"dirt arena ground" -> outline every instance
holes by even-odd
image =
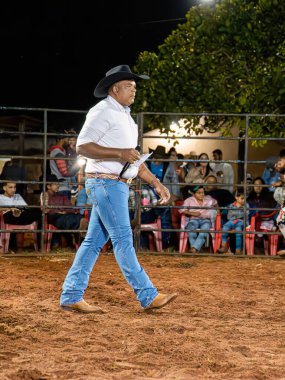
[[[78,380],[101,379],[123,380],[170,379],[180,380],[231,379],[285,379],[285,260],[280,259],[161,256],[139,255],[140,261],[160,291],[179,292],[179,296],[174,302],[163,309],[147,313],[142,310],[120,272],[112,254],[103,254],[99,258],[92,275],[85,299],[104,308],[107,313],[103,315],[84,315],[59,311],[58,302],[62,282],[72,261],[72,256],[13,258],[7,255],[0,257],[0,379],[24,380],[74,379]]]

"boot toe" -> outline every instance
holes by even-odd
[[[161,308],[165,306],[176,298],[178,295],[177,293],[167,294],[159,293],[161,294],[158,294],[151,304],[144,309],[146,310],[157,309]]]

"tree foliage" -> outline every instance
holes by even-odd
[[[202,5],[192,7],[186,15],[186,22],[173,31],[158,48],[158,52],[141,52],[134,69],[139,72],[148,74],[151,79],[139,84],[140,89],[138,93],[134,110],[146,112],[216,113],[261,114],[281,114],[285,112],[285,2],[278,0],[222,0],[214,6]],[[285,137],[284,119],[275,117],[259,117],[251,120],[250,136],[259,137],[278,136]],[[222,129],[223,134],[228,134],[232,123],[230,118],[223,117],[218,123],[209,117],[208,122],[214,124],[211,128]],[[244,118],[240,118],[240,129],[245,130]]]

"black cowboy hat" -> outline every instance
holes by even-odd
[[[62,177],[61,179],[57,178],[57,176],[53,174],[49,174],[48,176],[47,174],[46,180],[47,182],[52,183],[64,182],[65,181]]]
[[[156,150],[154,150],[150,148],[149,149],[149,153],[153,153],[152,157],[155,158],[160,158],[162,159],[166,157],[166,148],[163,146],[159,145],[154,149]]]
[[[94,96],[100,98],[105,97],[107,96],[109,87],[115,83],[122,80],[134,80],[136,81],[142,79],[148,79],[150,78],[146,75],[138,75],[133,73],[128,65],[120,65],[111,69],[106,73],[104,78],[98,83],[94,91]]]

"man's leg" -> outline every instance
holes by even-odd
[[[62,288],[63,289],[60,300],[60,304],[73,304],[83,300],[83,296],[88,284],[90,275],[101,249],[107,241],[109,236],[104,226],[101,221],[97,211],[96,206],[93,205],[87,233],[75,256],[73,263],[67,275]],[[94,197],[94,188],[90,190],[93,195],[89,195],[93,203]]]
[[[129,189],[127,185],[121,182],[116,182],[113,180],[102,180],[100,186],[96,186],[96,197],[98,214],[109,234],[112,241],[115,257],[125,278],[134,291],[142,307],[145,308],[151,304],[158,294],[157,290],[152,283],[144,270],[138,261],[133,244],[133,239],[129,216],[128,205]]]

